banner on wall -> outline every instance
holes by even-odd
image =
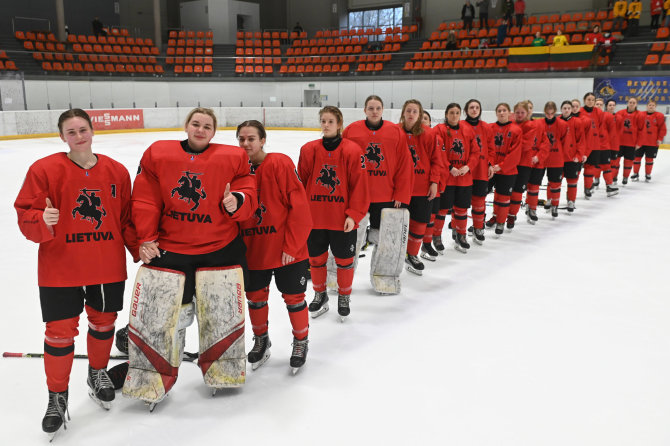
[[[584,69],[588,67],[591,61],[593,53],[593,45],[572,45],[570,46],[556,47],[550,46],[510,48],[508,54],[508,71],[545,71],[550,70],[554,71],[567,70]]]
[[[106,130],[129,129],[144,129],[143,110],[139,109],[113,109],[111,110],[87,110],[87,112],[91,118],[94,130]]]
[[[643,104],[652,99],[656,101],[658,105],[670,105],[670,77],[666,76],[654,76],[650,77],[610,78],[594,78],[594,92],[596,96],[601,97],[606,100],[613,99],[618,103],[623,103],[627,102],[629,98],[633,97],[637,98],[638,102]]]

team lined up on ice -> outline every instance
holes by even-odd
[[[495,124],[481,121],[481,103],[473,98],[465,106],[465,121],[458,103],[447,106],[444,123],[432,128],[419,101],[409,99],[403,106],[399,125],[382,120],[383,100],[374,95],[367,98],[364,109],[366,118],[343,129],[343,116],[337,107],[325,106],[319,113],[323,138],[303,145],[297,168],[287,156],[263,151],[267,133],[259,121],[246,121],[237,128],[238,147],[210,143],[218,125],[212,109],[194,108],[185,122],[185,141],[157,141],[144,152],[131,194],[129,173],[116,161],[92,151],[93,128],[86,112],[76,109],[62,113],[57,127],[70,152],[51,155],[32,164],[15,203],[20,229],[29,240],[39,243],[38,284],[45,330],[45,367],[49,399],[42,430],[53,435],[66,421],[69,379],[79,316],[85,307],[88,317],[89,395],[106,409],[114,398],[114,387],[124,387],[124,394],[154,404],[162,400],[177,379],[186,328],[198,314],[200,331],[200,365],[207,385],[214,389],[244,383],[244,336],[229,314],[208,314],[204,304],[233,311],[240,306],[231,304],[244,283],[255,345],[245,358],[256,367],[269,358],[268,299],[272,274],[288,309],[294,339],[290,366],[297,371],[305,362],[308,346],[308,311],[315,317],[328,310],[328,249],[334,258],[339,317],[347,318],[358,250],[363,242],[374,243],[370,274],[372,286],[380,293],[399,293],[402,266],[419,275],[424,268],[417,255],[432,261],[443,251],[442,230],[449,212],[456,250],[467,252],[467,209],[472,207],[472,234],[477,244],[484,242],[486,195],[495,187],[494,215],[488,223],[499,237],[505,224],[512,229],[525,191],[528,221],[535,223],[539,189],[545,170],[549,179],[547,198],[553,217],[557,217],[562,177],[567,179],[568,212],[574,211],[578,176],[584,162],[585,197],[592,196],[594,179],[603,174],[609,196],[614,195],[620,156],[624,156],[624,185],[633,168],[635,181],[645,155],[647,181],[665,128],[664,119],[649,102],[647,113],[637,112],[634,98],[617,115],[597,109],[594,94],[588,93],[581,108],[578,100],[563,102],[560,112],[552,101],[545,105],[545,119],[531,121],[532,103],[498,104]],[[130,364],[111,380],[107,370],[117,312],[121,310],[126,273],[124,246],[142,263],[136,284],[128,338]],[[212,322],[232,324],[213,338],[201,329]],[[310,267],[315,297],[308,307],[304,297]],[[156,348],[151,336],[163,329],[168,349]],[[217,284],[214,294],[204,282]],[[364,221],[371,224],[366,238]]]

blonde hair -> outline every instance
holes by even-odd
[[[514,111],[515,111],[519,108],[523,108],[527,113],[526,119],[523,121],[527,121],[530,120],[530,110],[529,105],[527,100],[523,101],[521,101],[514,105]]]
[[[216,131],[217,125],[217,119],[215,114],[213,110],[209,108],[200,107],[196,107],[190,111],[186,118],[185,123],[185,127],[188,126],[189,122],[192,120],[193,116],[197,113],[203,114],[211,117],[213,121],[214,132]]]
[[[419,100],[413,99],[406,100],[402,108],[400,120],[400,124],[404,127],[405,121],[404,117],[404,113],[408,105],[413,104],[417,105],[419,108],[419,118],[410,130],[411,134],[417,136],[424,132],[423,125],[421,119],[423,115],[424,110]]]

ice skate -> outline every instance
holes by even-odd
[[[550,212],[552,207],[551,200],[546,200],[544,203],[544,209],[546,212]]]
[[[290,366],[294,375],[297,374],[300,369],[305,363],[308,350],[308,339],[306,338],[299,340],[295,338],[292,345],[293,347],[292,353],[290,359]]]
[[[122,389],[126,378],[128,373],[129,366],[129,362],[127,361],[116,365],[108,370],[107,373],[112,383],[114,389],[118,390]]]
[[[628,183],[628,177],[624,177],[623,179],[622,177],[622,185],[627,185]]]
[[[496,223],[495,232],[495,238],[500,238],[504,231],[504,224],[502,223]]]
[[[326,290],[321,292],[315,292],[315,297],[309,305],[309,311],[312,318],[315,318],[323,314],[329,310],[328,301],[328,296]]]
[[[128,327],[127,325],[117,331],[115,335],[116,336],[115,343],[117,349],[123,353],[128,354]]]
[[[592,194],[593,188],[586,188],[585,186],[584,191],[584,195],[587,200],[591,198],[592,196]]]
[[[70,418],[68,408],[68,389],[63,392],[55,392],[49,391],[49,399],[47,409],[42,421],[42,430],[49,435],[50,442],[51,442],[60,428],[67,429],[66,424],[66,415],[69,422]]]
[[[633,182],[638,182],[639,180],[639,175],[638,173],[634,173],[630,176],[630,180]]]
[[[551,206],[551,215],[553,219],[555,219],[557,218],[559,214],[558,213],[558,206]]]
[[[440,236],[433,236],[433,245],[435,249],[436,252],[440,255],[444,255],[445,248],[442,241],[442,237]]]
[[[107,372],[106,368],[98,369],[93,369],[89,364],[87,382],[89,388],[88,393],[92,400],[108,411],[111,407],[111,402],[114,400],[115,396],[114,386]]]
[[[509,214],[506,221],[506,226],[508,230],[508,231],[512,231],[515,225],[516,217],[516,215]]]
[[[456,229],[452,229],[452,240],[455,241],[456,241],[457,237],[457,231]]]
[[[573,213],[575,209],[575,202],[570,200],[567,203],[567,208],[566,208],[569,213]]]
[[[618,180],[616,177],[612,179],[612,185],[616,186],[618,184]]]
[[[467,242],[467,238],[465,234],[457,234],[457,237],[454,244],[454,248],[458,251],[463,253],[467,253],[467,251],[470,247],[469,243]]]
[[[473,239],[477,244],[482,245],[485,240],[484,229],[474,229],[474,237]]]
[[[619,191],[618,188],[610,185],[609,184],[606,188],[607,197],[611,197],[617,195]]]
[[[417,275],[422,275],[422,272],[425,268],[423,263],[419,260],[417,256],[407,254],[405,261],[407,270]]]
[[[432,247],[431,243],[425,243],[425,241],[422,245],[421,250],[421,257],[427,260],[435,262],[439,253]]]
[[[601,178],[594,178],[593,185],[591,189],[599,189],[600,179]]]
[[[651,175],[645,175],[645,182],[649,183],[650,181],[651,183]]]
[[[486,228],[493,228],[495,225],[496,227],[496,216],[494,213],[491,218],[485,223]]]
[[[346,318],[350,313],[350,295],[338,294],[338,313],[340,316],[341,322],[344,322]]]
[[[256,370],[262,365],[269,359],[271,353],[270,349],[271,345],[271,342],[267,333],[267,332],[261,335],[254,335],[253,339],[254,341],[254,345],[250,352],[248,353],[247,357],[247,361],[252,364],[252,370]]]
[[[526,210],[527,222],[530,224],[534,225],[538,220],[537,214],[535,209],[527,208]]]

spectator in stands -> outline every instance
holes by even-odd
[[[297,32],[299,34],[303,32],[304,32],[304,30],[302,26],[298,21],[294,27],[292,31],[295,32]]]
[[[613,8],[613,19],[614,17],[613,30],[615,31],[619,30],[623,30],[623,25],[626,20],[628,5],[626,0],[617,0]]]
[[[569,45],[569,43],[566,36],[562,34],[562,32],[559,28],[556,33],[556,35],[553,40],[553,46],[557,47],[561,46],[565,46]]]
[[[446,42],[446,46],[445,49],[448,50],[457,50],[458,48],[458,43],[456,37],[455,31],[451,30],[448,35]]]
[[[611,61],[614,55],[616,40],[610,33],[605,33],[602,41],[599,48],[599,55],[604,58],[606,57],[608,58],[608,62]]]
[[[95,17],[92,23],[93,32],[96,37],[102,36],[106,36],[107,32],[104,30],[104,26],[102,22],[100,21],[99,17]]]
[[[469,0],[466,0],[462,8],[461,14],[461,18],[464,23],[464,29],[468,31],[472,30],[472,24],[475,14],[474,6],[470,2]]]
[[[513,0],[505,0],[505,2],[503,6],[503,15],[504,19],[506,19],[508,23],[512,23],[512,18],[514,11],[514,5]]]
[[[498,46],[502,46],[504,42],[507,37],[509,22],[507,18],[504,18],[501,23],[498,27],[497,34],[497,39],[496,41]]]
[[[479,9],[480,28],[489,29],[488,22],[488,11],[490,3],[490,0],[479,0],[476,4]]]
[[[584,38],[584,43],[594,45],[594,49],[600,45],[603,42],[604,38],[600,30],[599,25],[595,25],[591,33],[586,34]]]
[[[537,31],[533,40],[531,44],[531,46],[537,47],[546,45],[546,41],[542,36],[540,31]]]
[[[521,27],[523,25],[525,13],[525,9],[526,5],[524,0],[517,0],[515,4],[514,5],[514,11],[516,18],[516,25],[517,27]]]
[[[487,39],[485,38],[481,38],[479,42],[478,49],[488,49],[489,47],[489,43]]]
[[[663,26],[666,27],[670,26],[670,0],[665,0],[663,7],[664,9],[664,21]]]
[[[650,4],[650,8],[651,20],[650,28],[652,32],[656,32],[659,26],[661,15],[663,11],[663,0],[651,0]]]
[[[640,0],[632,0],[628,6],[628,10],[627,17],[628,15],[629,25],[628,34],[631,36],[637,36],[638,34],[639,21],[642,9],[642,4]]]

